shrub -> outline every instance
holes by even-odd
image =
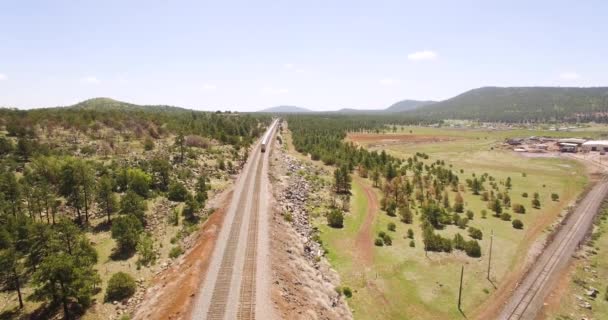
[[[481,230],[477,228],[473,227],[469,227],[468,231],[471,238],[479,240],[482,240],[483,236],[483,234]]]
[[[461,229],[465,229],[467,227],[469,220],[468,218],[463,218],[458,221],[457,226]]]
[[[407,230],[407,237],[411,239],[415,238],[414,237],[414,233],[412,229],[411,228]]]
[[[392,237],[391,239],[390,235],[386,234],[382,238],[383,241],[386,246],[391,246],[392,244]]]
[[[396,231],[396,227],[395,223],[391,222],[389,222],[387,226],[387,229],[390,231],[394,231],[392,232]]]
[[[525,207],[521,204],[514,204],[513,206],[513,210],[515,213],[524,214],[526,213],[526,211]]]
[[[522,195],[523,198],[527,198],[528,197],[528,193],[527,192],[523,192]]]
[[[106,295],[105,297],[106,301],[117,301],[125,299],[131,296],[135,293],[136,287],[135,281],[132,276],[126,273],[122,272],[118,272],[113,274],[108,283],[108,286],[106,290]]]
[[[518,229],[523,229],[523,222],[521,220],[517,219],[516,219],[512,221],[513,228]]]
[[[540,203],[539,199],[535,198],[536,199],[533,199],[531,203],[532,203],[532,207],[536,209],[540,209],[541,204]]]
[[[343,226],[343,222],[344,218],[342,213],[341,211],[337,209],[333,209],[327,214],[328,225],[334,228],[342,228]]]
[[[141,265],[147,266],[150,265],[154,265],[156,261],[156,252],[154,248],[154,244],[152,238],[147,234],[143,234],[140,238],[136,248],[140,256],[137,262],[138,266]]]
[[[403,206],[399,208],[399,213],[401,217],[401,221],[407,224],[411,224],[413,221],[413,215],[409,207],[410,206]]]
[[[474,217],[474,212],[470,210],[467,210],[466,215],[469,220],[472,220]]]
[[[188,196],[188,191],[184,185],[185,184],[183,184],[179,182],[174,182],[169,185],[167,197],[169,200],[178,202],[182,202],[186,200]]]
[[[510,221],[511,219],[511,215],[505,212],[506,213],[502,213],[500,217],[502,220],[506,221]]]
[[[352,297],[352,292],[350,288],[348,287],[344,287],[342,290],[343,294],[348,298]]]
[[[178,245],[178,246],[173,247],[170,251],[169,256],[170,258],[174,259],[180,256],[184,252],[181,246]]]
[[[153,140],[149,138],[146,138],[144,142],[144,148],[146,151],[150,151],[154,149],[155,145]]]
[[[559,199],[559,195],[557,193],[553,193],[552,192],[551,197],[553,201],[558,201]]]
[[[466,254],[471,257],[475,257],[476,258],[481,257],[481,249],[478,242],[475,240],[471,240],[466,243],[465,250]]]
[[[285,212],[283,215],[284,219],[288,222],[292,222],[293,221],[293,217],[291,213],[289,212]]]
[[[416,241],[412,240],[409,242],[409,246],[413,248],[415,247],[415,242]]]
[[[487,212],[484,208],[481,212],[481,215],[482,219],[486,219],[487,215]]]
[[[383,246],[384,243],[382,239],[380,238],[376,238],[374,242],[375,245],[378,246]]]

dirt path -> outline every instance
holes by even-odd
[[[367,266],[371,265],[373,261],[373,223],[379,211],[379,202],[376,194],[372,186],[369,185],[359,177],[355,176],[356,177],[352,180],[363,189],[368,203],[366,215],[365,219],[358,232],[355,241],[355,243],[360,260]]]

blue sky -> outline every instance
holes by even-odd
[[[167,104],[206,110],[224,109],[249,111],[277,105],[294,105],[323,110],[346,107],[363,108],[384,108],[400,99],[444,99],[479,86],[608,86],[608,1],[275,1],[52,1],[2,0],[0,4],[0,106],[29,107],[68,105],[91,97],[104,96],[141,104]]]

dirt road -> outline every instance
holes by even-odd
[[[364,266],[370,266],[373,261],[373,255],[374,247],[373,242],[374,236],[372,231],[375,218],[379,211],[379,202],[376,194],[372,187],[365,183],[360,177],[355,177],[355,183],[359,184],[364,191],[367,198],[368,206],[365,219],[358,232],[356,237],[355,242],[360,259]]]
[[[270,276],[268,251],[268,211],[269,183],[267,179],[269,147],[265,152],[261,152],[261,147],[259,142],[253,149],[249,160],[236,184],[233,197],[226,216],[204,280],[197,295],[191,317],[195,319],[272,319],[269,287]],[[270,128],[274,137],[276,125]]]
[[[498,318],[511,320],[522,319],[535,319],[561,270],[567,265],[570,258],[590,228],[603,200],[608,193],[608,178],[601,179],[585,197],[556,233],[552,241],[545,249],[515,290],[503,309]]]

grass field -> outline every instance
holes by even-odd
[[[405,225],[396,217],[390,217],[383,212],[378,213],[373,223],[374,236],[381,230],[390,234],[393,239],[393,246],[374,247],[374,262],[367,266],[360,264],[354,241],[367,214],[368,198],[364,190],[371,187],[369,180],[355,179],[351,201],[351,214],[346,217],[344,229],[331,229],[320,222],[321,237],[329,252],[328,258],[341,276],[344,285],[353,288],[354,294],[349,303],[357,319],[446,319],[473,318],[485,307],[484,302],[507,281],[515,280],[533,243],[547,235],[550,226],[579,195],[588,182],[584,165],[565,158],[529,158],[496,147],[506,138],[536,135],[551,136],[577,136],[581,133],[525,130],[493,131],[442,129],[414,127],[403,130],[408,133],[412,129],[413,135],[449,137],[452,141],[438,142],[411,142],[382,144],[382,140],[390,140],[392,134],[385,134],[361,144],[384,150],[395,156],[405,158],[418,152],[430,154],[430,161],[443,160],[460,174],[461,182],[473,175],[487,173],[500,182],[511,176],[513,187],[510,193],[512,203],[522,203],[526,208],[526,214],[517,214],[507,210],[513,218],[523,220],[524,230],[515,230],[509,222],[493,217],[486,203],[468,191],[464,193],[465,208],[473,211],[476,217],[468,224],[482,230],[482,257],[477,259],[468,257],[462,252],[425,254],[421,238],[420,219],[416,217],[413,225]],[[457,308],[460,267],[465,266],[462,313]],[[494,232],[491,281],[486,280],[490,233]],[[452,236],[459,231],[468,240],[468,232],[452,225],[438,232],[444,236]],[[541,209],[532,209],[531,201],[533,192],[540,193]],[[407,228],[413,228],[416,248],[409,247],[410,239],[406,239]],[[585,137],[600,137],[603,131],[585,131]],[[386,231],[389,221],[397,224],[396,232]],[[551,193],[560,194],[560,201],[551,201]],[[485,208],[488,212],[487,218],[482,220],[480,212]],[[374,189],[379,200],[381,196],[379,189]],[[522,197],[522,192],[528,192],[529,198]],[[452,203],[456,193],[450,192]]]

